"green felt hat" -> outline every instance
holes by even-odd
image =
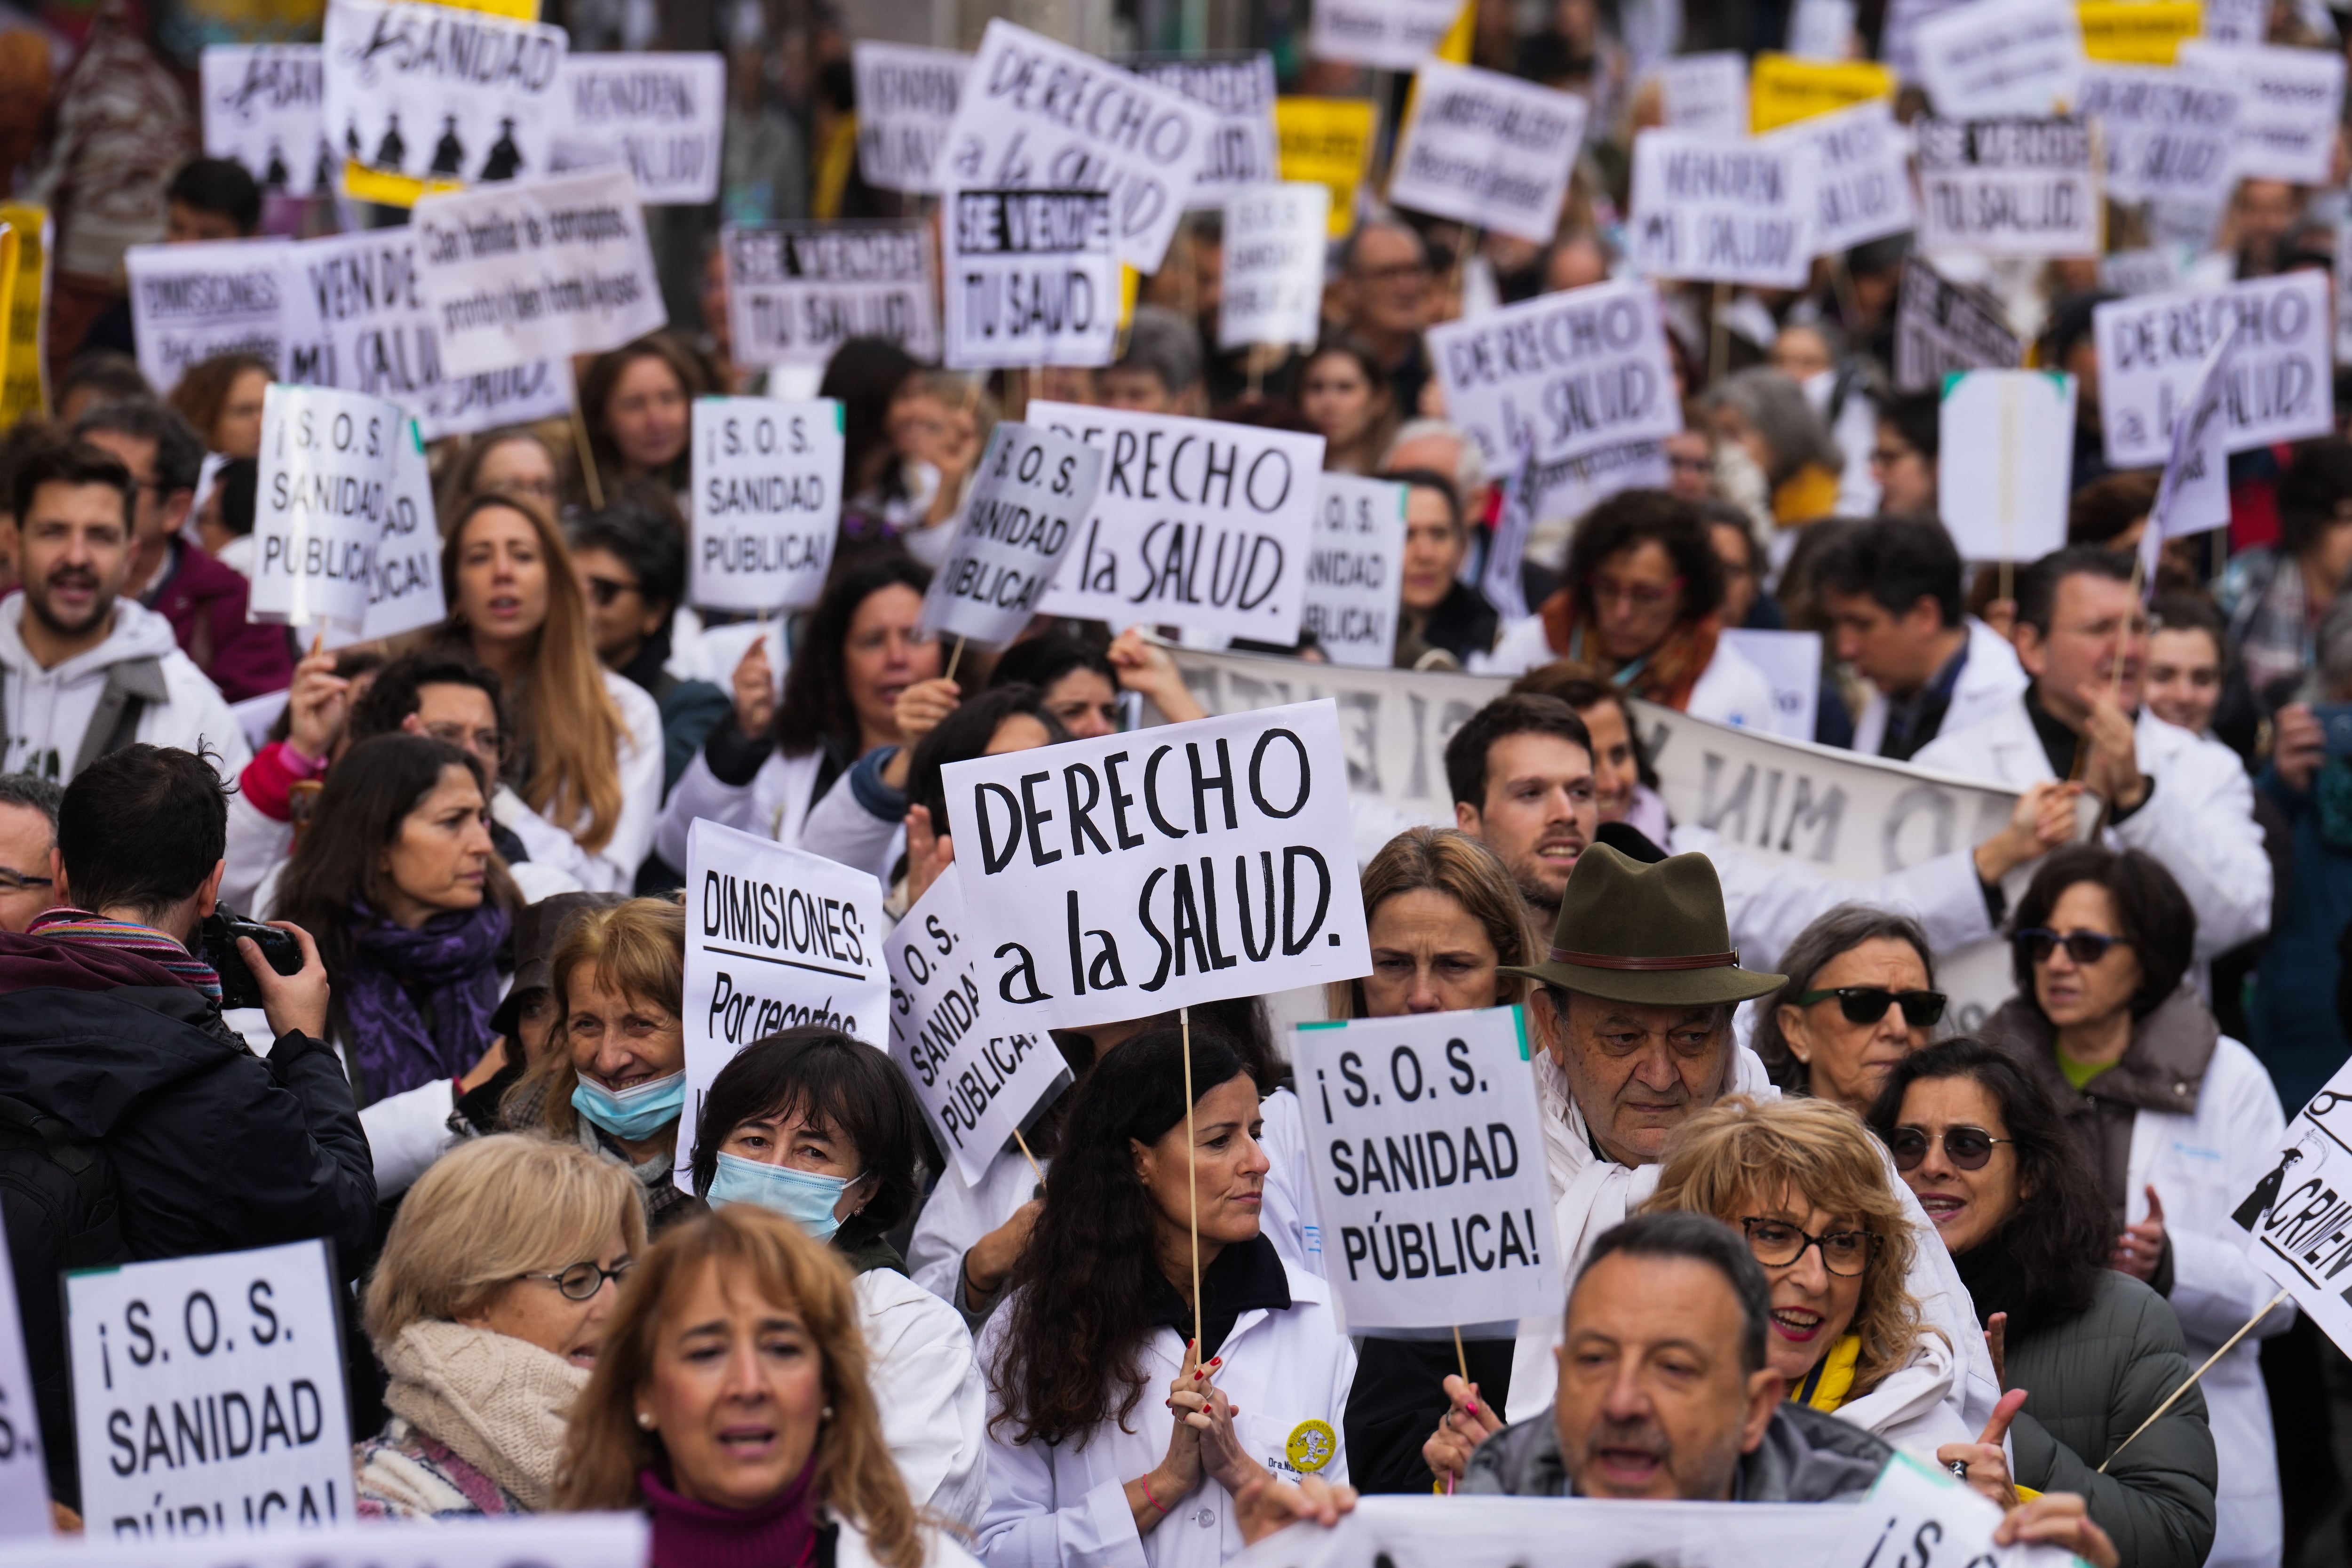
[[[1601,842],[1583,850],[1566,886],[1548,961],[1535,964],[1506,967],[1502,973],[1604,999],[1645,1005],[1701,1005],[1735,1003],[1768,994],[1784,985],[1785,976],[1741,969],[1731,942],[1719,880],[1712,862],[1703,854],[1686,853],[1645,865]]]

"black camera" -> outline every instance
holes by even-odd
[[[301,972],[304,962],[300,945],[290,933],[247,919],[223,905],[201,922],[201,956],[217,972],[223,987],[222,1006],[224,1010],[263,1006],[264,997],[237,946],[237,938],[249,938],[257,943],[273,971],[289,977]]]

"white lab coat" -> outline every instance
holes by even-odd
[[[2136,1223],[2147,1217],[2146,1187],[2154,1185],[2161,1201],[2174,1260],[2173,1306],[2192,1362],[2201,1363],[2271,1300],[2278,1287],[2252,1262],[2249,1235],[2232,1220],[2233,1209],[2272,1167],[2284,1141],[2284,1120],[2270,1076],[2246,1047],[2225,1036],[2220,1038],[2189,1116],[2139,1110],[2135,1116],[2128,1158],[2127,1218]],[[2282,1558],[2283,1531],[2273,1423],[2259,1361],[2258,1340],[2291,1326],[2294,1308],[2274,1310],[2201,1379],[2219,1461],[2218,1528],[2208,1568],[2274,1568]]]
[[[625,723],[617,762],[622,789],[622,804],[612,836],[601,850],[583,852],[584,869],[573,870],[583,888],[593,892],[633,892],[638,868],[652,848],[656,825],[663,803],[664,731],[658,705],[646,689],[609,669],[601,671],[606,691],[614,700]]]
[[[1726,642],[1718,641],[1709,664],[1695,682],[1685,711],[1691,716],[1773,733],[1775,711],[1771,684],[1762,671]],[[1502,632],[1493,654],[1483,658],[1474,654],[1470,668],[1476,673],[1515,677],[1563,658],[1551,649],[1539,613],[1515,623]]]
[[[981,1568],[976,1559],[945,1531],[919,1522],[916,1530],[923,1547],[922,1568]],[[824,1516],[838,1526],[834,1560],[835,1568],[881,1568],[862,1529],[828,1509]]]
[[[1719,832],[1694,824],[1677,824],[1669,835],[1673,853],[1704,853],[1714,864],[1721,885],[1731,937],[1743,966],[1770,973],[1790,945],[1816,919],[1839,904],[1860,903],[1908,915],[1921,921],[1935,952],[1949,952],[1996,934],[1972,859],[1973,848],[1958,849],[1877,879],[1846,879],[1824,876],[1793,861],[1767,862],[1726,843]]]
[[[964,1526],[977,1526],[987,1508],[987,1393],[971,1337],[960,1313],[897,1270],[885,1268],[862,1272],[854,1279],[861,1331],[870,1357],[868,1381],[879,1408],[884,1437],[916,1507]]]
[[[1126,1422],[1106,1421],[1080,1438],[1057,1445],[1013,1443],[1009,1426],[992,1431],[989,1461],[990,1506],[980,1533],[980,1554],[989,1568],[1216,1568],[1244,1550],[1231,1496],[1208,1479],[1181,1500],[1161,1498],[1171,1513],[1148,1535],[1139,1535],[1123,1489],[1127,1481],[1153,1470],[1166,1453],[1174,1424],[1162,1391],[1181,1370],[1187,1339],[1182,1331],[1156,1329],[1139,1357],[1144,1387]],[[1214,1381],[1238,1408],[1235,1430],[1251,1455],[1278,1479],[1296,1479],[1302,1470],[1290,1460],[1291,1439],[1311,1422],[1322,1423],[1330,1457],[1313,1472],[1335,1483],[1347,1480],[1343,1417],[1357,1360],[1328,1301],[1325,1279],[1286,1263],[1291,1308],[1244,1311],[1216,1352],[1223,1363]],[[981,1333],[982,1363],[993,1367],[1010,1313],[998,1312]],[[1003,1407],[992,1391],[991,1416]]]
[[[1976,727],[1996,717],[2004,707],[2014,704],[2030,682],[2009,641],[1976,617],[1967,617],[1968,656],[1957,678],[1948,705],[1937,728],[1938,736],[1955,734]],[[1879,755],[1891,705],[1884,692],[1874,686],[1855,727],[1853,751],[1864,755]]]
[[[2137,759],[2155,788],[2138,810],[2105,831],[2106,841],[2115,847],[2138,847],[2162,863],[2179,883],[2198,915],[2195,954],[2202,962],[2267,932],[2273,893],[2272,866],[2252,812],[2252,786],[2241,761],[2229,748],[2168,723],[2144,709],[2137,722]],[[1913,759],[1917,765],[2021,788],[2054,776],[2021,694],[1983,722],[1958,732],[1948,727]]]
[[[706,756],[698,751],[672,790],[661,812],[655,840],[655,849],[668,865],[682,868],[686,866],[688,838],[692,823],[699,817],[798,848],[803,824],[814,801],[815,784],[826,759],[821,745],[798,755],[788,755],[780,749],[771,752],[748,785],[724,784],[710,772]]]

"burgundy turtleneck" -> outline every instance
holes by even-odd
[[[640,1472],[639,1485],[652,1520],[649,1568],[803,1568],[814,1558],[818,1530],[812,1491],[817,1457],[814,1453],[799,1476],[774,1499],[754,1509],[737,1510],[692,1500],[675,1491],[653,1468]]]

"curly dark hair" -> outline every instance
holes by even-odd
[[[1138,1178],[1131,1143],[1154,1144],[1185,1115],[1183,1044],[1178,1029],[1155,1028],[1119,1046],[1098,1061],[1076,1089],[1035,1226],[1010,1277],[1006,1329],[989,1375],[1003,1404],[990,1426],[1009,1425],[1014,1443],[1084,1441],[1106,1419],[1125,1425],[1146,1386],[1140,1353],[1151,1334],[1147,1304],[1167,1283],[1158,1279],[1153,1200]],[[1195,1025],[1191,1043],[1194,1100],[1248,1071],[1240,1055],[1220,1037]]]
[[[1969,1078],[1995,1100],[2019,1163],[2020,1203],[1999,1233],[2025,1283],[2026,1295],[2011,1322],[2011,1334],[2067,1321],[2087,1310],[2114,1245],[2114,1231],[2099,1184],[2080,1147],[2050,1099],[2008,1055],[1979,1039],[1961,1037],[1931,1045],[1895,1064],[1867,1120],[1883,1141],[1895,1131],[1908,1087],[1919,1081]]]
[[[2049,854],[2015,909],[2011,931],[2047,927],[2055,904],[2069,887],[2086,881],[2107,889],[2123,936],[2140,965],[2142,979],[2129,1004],[2134,1019],[2145,1017],[2175,991],[2193,959],[2196,912],[2177,881],[2159,861],[2137,848],[2116,851],[2095,842],[2065,846]],[[2040,1012],[2032,965],[2021,943],[2012,942],[2012,974],[2021,998]]]
[[[855,759],[860,752],[859,722],[847,688],[845,650],[849,630],[859,607],[873,595],[894,585],[908,587],[919,596],[927,591],[932,573],[909,556],[879,555],[835,577],[808,619],[787,671],[772,728],[782,752],[799,756],[829,742],[845,759]]]
[[[1708,528],[1695,506],[1660,490],[1633,489],[1618,493],[1594,507],[1578,530],[1567,563],[1566,574],[1579,622],[1590,625],[1596,615],[1590,590],[1591,578],[1610,557],[1653,540],[1666,550],[1683,584],[1682,621],[1696,621],[1712,614],[1723,605],[1727,584],[1720,558],[1715,553]]]

